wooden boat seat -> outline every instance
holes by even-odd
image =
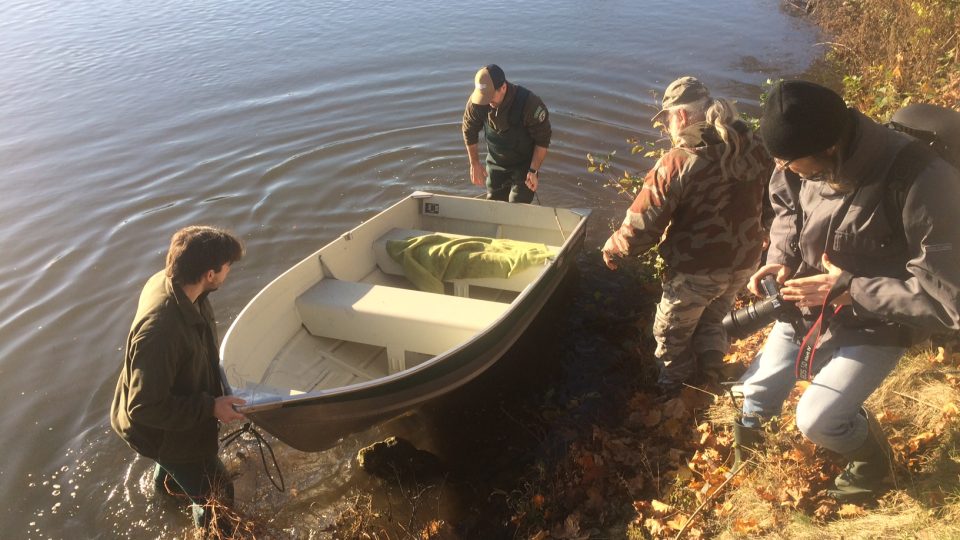
[[[521,292],[541,274],[544,268],[543,266],[532,266],[516,272],[508,278],[472,278],[451,280],[454,286],[454,292],[456,296],[467,297],[469,293],[469,285],[516,292]],[[405,240],[412,237],[436,233],[432,231],[394,228],[387,232],[373,243],[374,254],[376,262],[381,271],[387,274],[404,276],[403,266],[392,258],[389,254],[386,247],[388,242],[392,240]],[[447,233],[441,233],[452,238],[461,238],[466,236]],[[546,246],[554,253],[558,253],[560,248],[552,246]]]
[[[304,326],[312,335],[386,347],[390,374],[405,369],[405,355],[407,351],[432,355],[440,354],[468,340],[502,316],[509,308],[510,304],[467,298],[442,295],[381,285],[343,281],[328,278],[322,280],[297,298],[296,306]]]

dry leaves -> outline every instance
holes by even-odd
[[[756,464],[737,475],[732,476],[732,433],[727,423],[707,421],[721,413],[706,412],[733,407],[728,395],[718,390],[713,394],[686,387],[677,398],[659,403],[651,393],[638,391],[627,401],[622,425],[591,425],[588,438],[574,438],[552,491],[539,490],[530,493],[524,511],[515,516],[515,524],[527,520],[541,520],[526,536],[537,540],[586,538],[615,520],[610,509],[624,508],[624,501],[633,501],[632,534],[673,539],[682,529],[684,538],[713,537],[725,532],[740,536],[761,536],[783,530],[798,512],[809,517],[815,523],[857,519],[871,514],[869,510],[855,505],[840,505],[826,493],[844,463],[837,456],[819,449],[798,432],[794,416],[796,402],[810,383],[801,381],[793,390],[774,429],[766,435],[765,446],[750,458]],[[922,471],[931,451],[960,420],[960,399],[945,397],[935,403],[939,421],[924,424],[926,430],[916,430],[916,415],[903,406],[907,399],[877,407],[877,416],[889,437],[898,463],[906,464],[912,471]],[[739,342],[725,360],[752,359],[763,338],[754,336],[753,343]],[[928,357],[938,371],[943,364],[959,363],[955,354],[941,350]],[[948,370],[939,377],[960,389],[960,377]],[[922,395],[911,402],[930,416],[930,402]]]
[[[843,504],[837,511],[837,515],[844,518],[849,518],[860,517],[866,514],[866,512],[863,507],[851,504]]]

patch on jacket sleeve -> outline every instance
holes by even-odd
[[[546,120],[547,114],[547,110],[542,104],[538,105],[533,114],[533,118],[539,123],[541,123]]]

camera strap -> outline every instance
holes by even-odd
[[[831,312],[827,310],[830,303],[846,291],[849,285],[849,279],[835,282],[825,298],[820,310],[820,315],[805,336],[801,343],[800,348],[795,364],[795,375],[798,380],[811,380],[813,376],[813,365],[815,353],[823,330],[831,318],[841,310],[843,306],[838,306]],[[824,254],[832,251],[836,227],[839,227],[860,190],[860,185],[853,192],[845,196],[839,209],[832,215],[828,224],[826,242],[824,248]]]
[[[833,301],[844,293],[849,288],[849,276],[845,280],[842,276],[833,285],[824,300],[819,316],[802,341],[795,365],[795,375],[798,380],[811,380],[813,376],[813,366],[815,354],[822,331],[829,322],[844,306],[837,306],[831,311],[827,309]]]
[[[825,324],[834,315],[839,312],[842,306],[837,306],[832,313],[827,311],[827,301],[822,308],[819,316],[806,335],[801,343],[795,366],[795,375],[798,380],[811,380],[813,375],[813,365],[816,349]]]

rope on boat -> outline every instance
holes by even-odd
[[[559,218],[556,208],[557,207],[553,207],[553,213],[560,233],[564,244],[566,241],[566,237],[561,224]],[[538,195],[536,191],[534,191],[534,195],[536,199],[537,205],[543,206],[539,199]]]
[[[228,434],[220,439],[221,449],[224,449],[232,443],[238,440],[245,433],[252,433],[257,442],[265,472],[267,476],[276,489],[281,492],[285,491],[285,485],[283,476],[277,460],[270,444],[253,426],[251,422],[246,422],[242,427]],[[279,479],[279,485],[274,478],[269,469],[263,448],[264,444],[270,453],[274,468]]]

